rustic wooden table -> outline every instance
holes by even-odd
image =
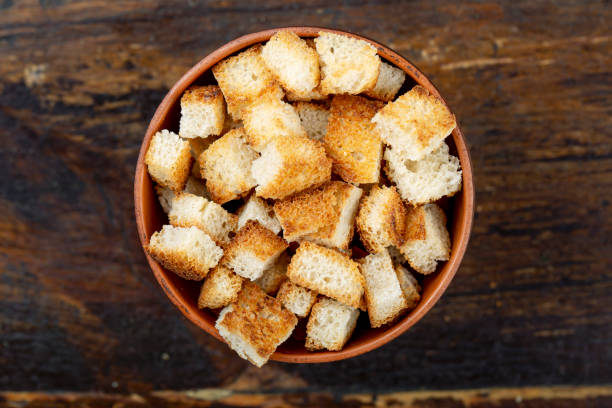
[[[73,2],[61,0],[0,0],[0,396],[0,407],[77,406],[340,406],[499,407],[530,406],[612,406],[612,282],[612,8],[608,2],[485,1],[465,3],[441,1],[415,3],[346,1],[335,6],[323,1],[207,2]],[[349,361],[318,365],[270,364],[258,371],[188,321],[169,303],[149,270],[136,235],[132,199],[132,178],[139,146],[149,119],[169,87],[192,65],[216,47],[244,33],[286,25],[320,25],[354,31],[389,45],[418,65],[433,80],[456,113],[471,148],[477,190],[475,222],[471,242],[461,269],[442,300],[416,327],[384,347]]]

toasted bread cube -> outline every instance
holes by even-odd
[[[355,217],[357,213],[362,192],[360,188],[338,181],[329,182],[329,188],[334,193],[333,208],[333,216],[327,225],[315,232],[307,235],[304,239],[332,248],[337,248],[343,250],[347,250],[354,233]]]
[[[417,161],[406,160],[402,154],[392,149],[387,148],[384,155],[386,163],[385,171],[390,180],[396,184],[402,198],[414,205],[422,204],[434,201],[444,196],[453,195],[461,189],[462,179],[462,172],[458,158],[449,154],[448,146],[444,142],[437,150]]]
[[[172,205],[172,202],[175,196],[175,192],[168,188],[160,185],[156,185],[155,188],[160,204],[163,210],[167,214],[169,213]],[[189,193],[209,199],[209,195],[203,183],[199,180],[191,176],[189,176],[185,185],[184,192]]]
[[[152,179],[161,185],[169,188],[174,191],[180,191],[183,189],[190,172],[192,160],[189,143],[185,140],[181,139],[177,134],[167,130],[163,130],[154,134],[152,138],[145,156],[145,163],[147,166],[148,172]]]
[[[272,94],[278,99],[283,98],[283,92],[280,86],[272,74],[267,68],[261,57],[261,45],[256,45],[239,54],[225,59],[215,65],[212,69],[214,75],[225,97],[227,105],[228,112],[234,120],[242,119],[243,110],[249,105],[265,94]]]
[[[398,98],[394,102],[390,102],[377,113],[371,120],[376,126],[383,141],[403,157],[408,160],[419,160],[440,147],[444,140],[456,126],[455,118],[443,101],[430,93],[423,86],[417,85],[408,92]]]
[[[261,156],[252,163],[252,174],[258,185],[256,189],[256,195],[263,198],[280,199],[308,188],[322,184],[331,179],[331,162],[327,157],[321,144],[306,137],[295,137],[291,138],[275,138],[263,150]]]
[[[320,78],[318,56],[315,50],[309,47],[306,42],[293,32],[284,30],[276,33],[270,39],[263,47],[261,55],[266,65],[283,87],[286,90],[301,96],[306,96],[316,88],[319,83],[319,76]]]
[[[336,197],[336,188],[331,187],[334,182],[330,182],[316,188],[306,190],[281,200],[277,200],[274,204],[274,211],[282,227],[284,239],[291,242],[300,240],[309,235],[317,232],[333,222],[336,217],[336,211],[335,207]]]
[[[288,267],[287,276],[292,282],[356,308],[360,306],[361,299],[364,292],[364,279],[359,270],[358,264],[345,255],[337,251],[311,243],[306,241],[300,244]]]
[[[179,128],[179,135],[184,138],[205,138],[211,135],[219,135],[221,133],[225,119],[225,104],[221,90],[217,85],[210,85],[208,86],[192,86],[186,90],[180,100],[181,110],[181,114]]]
[[[354,227],[354,221],[362,192],[359,188],[340,181],[332,181],[317,188],[304,191],[282,200],[275,201],[274,210],[283,228],[283,237],[289,241],[308,240],[325,246],[346,249],[353,235]]]
[[[257,222],[252,220],[247,222],[245,226],[239,230],[234,238],[225,249],[225,255],[220,263],[231,269],[239,275],[253,281],[261,277],[264,271],[272,266],[279,256],[288,246],[287,242]]]
[[[371,326],[375,328],[391,322],[407,309],[408,305],[397,276],[391,259],[386,249],[378,253],[366,256],[362,261],[361,268],[365,281],[365,297]]]
[[[188,280],[200,280],[207,276],[209,270],[217,265],[223,254],[223,250],[203,231],[195,227],[184,228],[164,225],[160,231],[156,232],[151,236],[149,244],[145,248],[149,254],[167,269]]]
[[[301,125],[300,118],[293,106],[278,99],[267,97],[262,97],[244,110],[244,116],[243,120],[249,145],[255,150],[261,152],[271,139],[281,137],[306,136],[306,132]]]
[[[280,233],[281,226],[272,209],[265,201],[253,194],[249,198],[245,205],[238,211],[238,229],[242,228],[246,223],[247,221],[252,220],[258,221],[260,224],[276,234]]]
[[[381,62],[375,47],[366,41],[342,35],[325,32],[320,32],[318,37],[314,40],[319,58],[321,70],[321,89],[324,94],[358,94],[375,86],[377,81]]]
[[[374,88],[363,92],[367,96],[387,102],[392,101],[404,82],[406,75],[404,71],[389,64],[381,61],[380,69],[376,84]]]
[[[350,95],[337,95],[332,98],[328,127],[324,140],[325,150],[333,163],[333,172],[339,175],[343,180],[353,183],[377,183],[379,179],[383,147],[382,141],[370,120],[381,106],[381,102],[369,100],[363,97]]]
[[[254,160],[258,157],[257,153],[250,148],[246,142],[246,136],[243,129],[235,129],[230,131],[210,145],[208,149],[201,155],[199,160],[203,178],[206,180],[206,185],[213,200],[220,204],[238,198],[255,186],[255,181],[251,175],[251,167]]]
[[[374,186],[371,190],[369,195],[362,200],[356,222],[357,228],[362,241],[367,250],[372,253],[379,252],[392,245],[399,246],[403,244],[406,225],[406,209],[395,187],[378,186]]]
[[[277,347],[291,335],[298,321],[292,313],[282,307],[280,301],[265,294],[255,283],[245,282],[237,300],[224,308],[219,315],[215,325],[219,333],[229,346],[241,357],[260,367],[266,363]]]
[[[168,215],[171,225],[179,227],[196,227],[207,233],[218,244],[226,244],[230,242],[230,233],[236,230],[237,224],[237,216],[228,212],[218,204],[196,195],[183,192],[175,195]]]
[[[406,298],[407,306],[408,310],[415,308],[420,300],[421,296],[420,294],[421,288],[416,279],[409,270],[400,265],[395,266],[395,270],[400,286],[405,298]]]
[[[276,297],[283,305],[286,308],[298,317],[303,318],[309,315],[311,308],[316,301],[317,293],[297,285],[287,279],[281,286]]]
[[[307,325],[307,336],[305,346],[310,351],[325,349],[332,351],[338,351],[342,349],[351,336],[355,328],[360,313],[358,309],[346,305],[329,298],[321,298],[313,307]]]
[[[223,307],[233,302],[237,299],[243,283],[243,278],[234,273],[233,271],[221,265],[217,265],[214,269],[212,269],[206,278],[200,292],[198,300],[198,307],[215,309]]]
[[[435,272],[438,261],[444,261],[448,260],[450,256],[451,244],[449,234],[446,228],[446,216],[440,207],[435,204],[427,204],[427,205],[411,208],[408,210],[407,221],[406,242],[399,249],[414,270],[422,274],[429,274]]]
[[[318,104],[303,102],[298,102],[295,106],[297,112],[300,118],[302,126],[310,138],[315,140],[322,141],[327,131],[329,112],[330,111],[323,106]]]
[[[261,277],[254,282],[259,285],[268,295],[274,295],[279,289],[281,285],[287,278],[286,273],[290,258],[289,254],[287,252],[283,252],[272,266],[264,271]]]

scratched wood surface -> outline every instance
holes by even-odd
[[[238,382],[252,392],[289,393],[285,405],[309,404],[290,395],[324,395],[330,406],[353,394],[367,395],[421,389],[471,389],[485,387],[547,386],[553,384],[594,385],[612,383],[612,76],[612,8],[608,2],[479,1],[381,2],[346,1],[337,6],[324,1],[206,2],[125,2],[44,0],[34,1],[0,0],[0,391],[42,391],[38,394],[1,394],[0,406],[54,406],[87,405],[100,395],[100,406],[129,405],[126,394],[149,395],[156,390],[229,389]],[[442,300],[417,326],[383,348],[347,361],[321,365],[270,364],[257,373],[224,346],[186,321],[164,296],[147,267],[136,235],[132,199],[132,178],[139,146],[149,119],[167,90],[188,68],[213,49],[243,33],[285,25],[322,25],[361,33],[396,49],[427,73],[455,111],[470,145],[477,189],[475,222],[470,245],[461,269]],[[610,397],[586,394],[580,406],[610,406]],[[440,396],[440,402],[422,406],[488,406]],[[83,393],[48,401],[44,392],[67,391]],[[529,406],[551,406],[537,395]],[[568,399],[555,400],[558,406],[579,406]],[[516,406],[501,399],[489,406]],[[352,406],[372,406],[362,398]],[[157,395],[155,404],[170,403]]]

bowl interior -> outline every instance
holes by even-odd
[[[338,360],[354,356],[378,347],[396,337],[418,321],[437,301],[452,279],[465,252],[473,218],[473,190],[471,165],[468,152],[461,132],[458,126],[447,140],[451,153],[459,157],[463,173],[463,189],[453,197],[441,200],[437,203],[446,211],[452,244],[451,257],[449,261],[440,264],[436,273],[426,276],[421,282],[423,289],[422,298],[418,306],[393,324],[375,329],[370,328],[367,315],[362,312],[353,335],[341,352],[310,352],[304,349],[305,322],[300,322],[291,338],[279,347],[272,357],[273,360],[292,362],[318,362]],[[237,39],[216,50],[201,61],[183,76],[166,96],[158,108],[150,124],[141,148],[135,176],[135,209],[139,236],[143,245],[147,244],[152,234],[169,221],[157,200],[153,185],[144,165],[144,155],[153,134],[161,129],[169,129],[178,132],[180,109],[179,101],[184,90],[192,84],[217,84],[210,70],[216,62],[255,43],[265,41],[279,29],[274,29],[248,35]],[[164,269],[147,254],[148,261],[158,281],[172,302],[193,322],[222,341],[214,325],[217,313],[207,309],[201,310],[196,307],[201,282],[187,281]],[[301,37],[313,37],[322,30],[340,33],[369,41],[376,47],[382,59],[404,70],[408,74],[399,96],[418,83],[439,96],[438,91],[413,65],[391,50],[368,39],[349,33],[313,27],[291,27]]]

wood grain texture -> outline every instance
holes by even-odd
[[[406,390],[561,384],[599,384],[612,382],[612,221],[610,204],[612,187],[612,9],[607,2],[452,2],[348,1],[336,6],[323,1],[207,2],[75,2],[60,0],[20,1],[0,1],[0,389],[97,391],[146,394],[152,390],[226,387],[251,374],[251,368],[223,345],[188,322],[168,302],[149,271],[136,236],[132,199],[132,179],[138,149],[147,124],[166,91],[188,68],[213,49],[242,34],[276,26],[319,25],[357,32],[392,47],[425,71],[451,105],[470,144],[475,176],[477,209],[471,243],[462,266],[445,296],[417,326],[383,348],[347,361],[321,365],[269,364],[243,389],[320,393],[334,403],[334,395]],[[609,399],[591,404],[610,405]]]

